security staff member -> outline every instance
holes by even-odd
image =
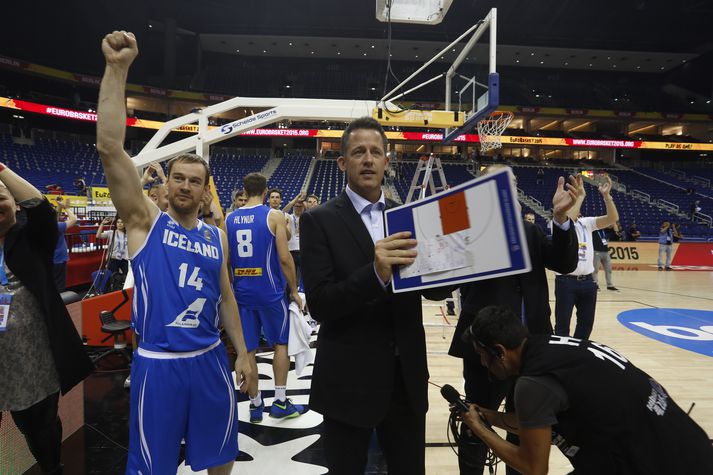
[[[550,444],[556,444],[572,464],[577,475],[672,474],[702,475],[713,473],[713,448],[707,435],[673,400],[662,386],[611,348],[595,342],[563,336],[530,335],[519,319],[506,307],[491,306],[481,310],[464,336],[475,348],[488,371],[498,379],[517,377],[515,385],[515,413],[504,413],[471,405],[463,420],[505,463],[524,474],[547,474]],[[519,434],[520,442],[517,446],[504,440],[484,424],[483,419],[491,424]]]

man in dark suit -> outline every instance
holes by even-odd
[[[324,415],[323,445],[331,474],[364,474],[369,441],[375,429],[388,464],[389,474],[424,474],[425,428],[428,376],[421,308],[421,294],[417,292],[394,294],[389,288],[392,266],[414,263],[416,242],[407,231],[385,237],[383,211],[397,204],[384,198],[381,188],[384,171],[388,164],[386,136],[381,126],[371,117],[354,120],[342,135],[342,155],[337,159],[340,169],[346,172],[348,185],[342,194],[319,207],[313,208],[302,215],[300,241],[303,264],[303,276],[308,304],[312,317],[321,322],[309,406]],[[427,298],[444,299],[452,289],[439,289],[423,293]]]
[[[490,381],[486,369],[481,365],[479,356],[471,344],[463,341],[462,336],[480,310],[489,305],[506,306],[525,322],[531,334],[552,334],[553,330],[550,319],[549,292],[545,268],[564,274],[571,272],[576,268],[578,260],[578,242],[574,227],[565,214],[575,203],[577,196],[583,192],[581,178],[571,178],[566,187],[564,178],[560,177],[553,201],[553,235],[550,241],[540,227],[527,221],[523,223],[532,267],[531,271],[527,273],[468,283],[461,286],[461,312],[449,351],[450,355],[463,359],[466,398],[471,402],[493,409],[497,409],[510,388],[512,381]],[[486,446],[466,432],[460,439],[459,456],[460,473],[482,475],[486,452]],[[496,165],[486,169],[486,173],[502,166]]]

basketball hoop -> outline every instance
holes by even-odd
[[[502,147],[501,138],[502,134],[513,119],[513,113],[506,111],[495,111],[485,119],[481,120],[477,123],[477,128],[480,141],[481,152],[485,153],[490,150],[498,149]]]

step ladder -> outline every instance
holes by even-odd
[[[423,156],[419,161],[406,198],[406,203],[422,199],[426,197],[426,191],[429,190],[431,195],[449,189],[445,176],[442,164],[440,158],[431,153],[428,157]],[[438,185],[434,180],[434,174],[436,174]]]
[[[423,156],[419,161],[406,198],[406,203],[422,199],[426,197],[426,190],[430,191],[430,195],[449,189],[440,158],[431,153],[428,157]],[[460,315],[460,290],[456,289],[446,300],[446,308],[451,307],[456,315]],[[441,307],[444,322],[451,325],[447,318],[447,312]],[[434,173],[437,177],[434,181]],[[452,306],[447,304],[452,303]]]

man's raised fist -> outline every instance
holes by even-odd
[[[124,68],[128,68],[138,54],[137,40],[132,32],[127,32],[123,31],[115,31],[105,36],[102,42],[102,51],[108,64],[120,66]]]

